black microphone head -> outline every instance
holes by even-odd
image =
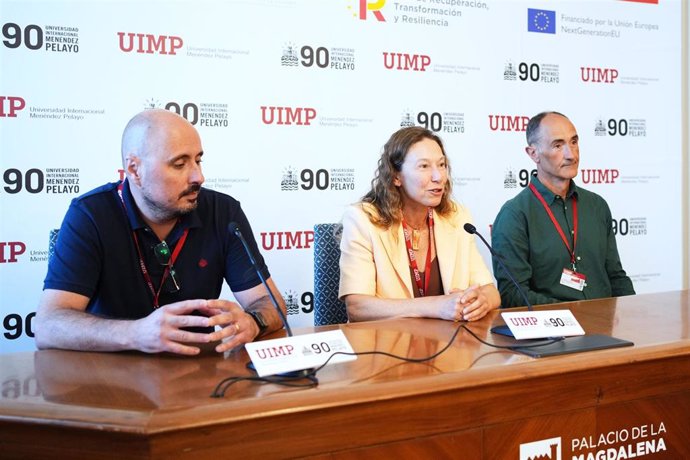
[[[469,223],[465,223],[463,227],[466,232],[470,234],[475,234],[476,232],[476,228],[473,224]]]
[[[232,222],[228,224],[228,230],[232,233],[236,235],[240,232],[239,226],[236,222]]]

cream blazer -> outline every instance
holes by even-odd
[[[347,208],[342,218],[343,230],[341,243],[339,297],[343,297],[350,294],[362,294],[376,296],[382,298],[413,298],[413,288],[402,225],[394,225],[387,229],[383,229],[372,224],[364,210],[364,206],[375,214],[375,208],[367,203],[358,203]],[[455,288],[464,289],[474,284],[484,285],[495,282],[478,250],[473,235],[468,234],[463,228],[464,223],[472,222],[469,212],[463,207],[457,204],[457,212],[447,218],[442,217],[434,212],[434,235],[437,255],[444,292],[446,293]]]

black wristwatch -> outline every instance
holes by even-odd
[[[268,325],[263,316],[260,312],[256,311],[247,311],[247,312],[253,319],[257,325],[259,329],[259,333],[257,337],[261,335],[268,329]]]

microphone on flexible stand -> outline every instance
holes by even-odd
[[[279,305],[277,300],[261,271],[256,261],[252,251],[244,237],[237,223],[232,221],[228,226],[229,231],[235,235],[240,240],[247,255],[254,269],[268,292],[271,302],[278,313],[288,336],[292,338],[293,334],[286,317]],[[296,379],[308,377],[313,370],[312,368],[293,371],[276,375],[290,379]],[[246,364],[248,368],[255,371],[253,363],[251,361]]]
[[[552,356],[570,353],[628,346],[634,345],[633,342],[599,334],[585,335],[575,337],[550,337],[551,341],[544,344],[540,344],[525,346],[513,347],[510,349],[535,357]],[[466,223],[463,228],[470,234],[476,234],[483,242],[486,246],[521,294],[529,311],[533,311],[533,307],[522,287],[515,279],[510,271],[505,265],[499,256],[482,236],[477,231],[474,225]],[[494,333],[514,337],[507,325],[493,327],[490,332]]]
[[[463,227],[466,232],[478,236],[486,246],[508,276],[511,281],[515,286],[521,295],[529,311],[533,311],[533,307],[522,287],[515,279],[510,270],[506,267],[501,258],[493,249],[492,247],[477,230],[473,224],[469,223],[465,223]],[[491,332],[512,337],[514,336],[506,324],[501,326],[496,326],[491,329]]]
[[[228,229],[240,240],[249,259],[253,267],[267,291],[274,307],[278,312],[284,327],[286,330],[288,336],[293,336],[292,331],[284,314],[278,303],[276,298],[273,292],[269,286],[259,267],[247,242],[243,236],[238,224],[236,222],[232,222],[228,225]]]

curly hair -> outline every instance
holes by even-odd
[[[446,164],[449,180],[446,181],[442,198],[440,203],[435,209],[438,214],[445,216],[455,211],[456,207],[451,199],[452,189],[452,181],[450,177],[450,164],[441,139],[430,130],[417,126],[403,128],[393,133],[384,146],[382,154],[378,161],[378,166],[371,184],[371,190],[362,198],[362,202],[371,204],[377,210],[377,215],[369,214],[370,221],[375,225],[386,228],[398,223],[402,220],[402,205],[403,201],[401,189],[393,184],[396,174],[400,172],[406,156],[413,145],[425,139],[431,139],[438,144],[446,160]]]

